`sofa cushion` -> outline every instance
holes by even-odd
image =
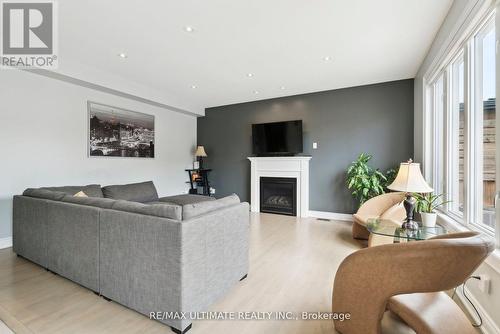
[[[95,197],[100,198],[104,197],[101,188],[101,186],[97,184],[90,184],[92,185],[78,186],[73,186],[51,187],[44,187],[39,189],[62,192],[69,195],[74,195],[82,191],[89,197]]]
[[[182,206],[184,205],[197,203],[206,201],[210,201],[217,200],[213,197],[205,196],[201,195],[189,194],[181,194],[183,195],[179,195],[164,197],[160,198],[159,201],[163,202],[174,203]]]
[[[152,181],[137,183],[132,184],[120,185],[112,185],[101,188],[105,198],[110,198],[118,200],[123,200],[144,203],[158,200],[158,196],[157,191]]]
[[[122,200],[118,200],[113,204],[112,209],[122,211],[147,215],[180,220],[182,219],[182,207],[178,205],[174,204],[167,203],[155,204],[145,204],[141,203]]]
[[[182,209],[182,216],[183,220],[185,220],[196,217],[209,212],[229,206],[234,205],[240,203],[240,198],[235,194],[216,200],[212,201],[204,201],[196,203],[184,205]]]
[[[76,204],[88,206],[98,207],[100,208],[111,209],[113,205],[116,201],[112,199],[103,198],[89,197],[77,197],[69,195],[67,195],[62,198],[63,203],[64,202]]]
[[[37,188],[38,189],[32,188],[28,188],[23,192],[23,196],[33,197],[37,198],[41,198],[50,200],[59,201],[63,199],[67,194],[63,192]]]

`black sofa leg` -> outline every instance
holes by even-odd
[[[56,276],[57,276],[59,275],[55,272],[47,268],[46,267],[46,271],[47,271],[52,274]]]
[[[247,278],[248,274],[246,274],[239,280],[242,281]]]
[[[191,324],[182,331],[173,327],[171,327],[171,329],[174,333],[179,334],[184,334],[192,328],[192,324]]]

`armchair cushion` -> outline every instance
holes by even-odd
[[[402,223],[405,220],[406,216],[406,211],[402,203],[397,203],[399,204],[394,205],[381,214],[380,217],[382,219],[388,219]]]
[[[383,218],[392,219],[398,221],[402,221],[406,215],[404,207],[401,203],[406,195],[401,192],[394,192],[392,193],[388,193],[377,196],[367,201],[358,209],[357,213],[353,215],[354,221],[352,231],[353,238],[358,239],[363,239],[367,240],[370,234],[365,227],[369,219],[376,218]]]
[[[404,200],[405,194],[401,192],[392,192],[390,193],[386,193],[372,198],[361,205],[357,212],[358,214],[380,216],[387,210],[395,205],[399,204]]]
[[[468,334],[473,334],[477,333],[465,315],[457,304],[444,292],[435,292],[433,293],[418,293],[397,295],[390,298],[388,304],[388,309],[397,315],[418,333],[433,334],[451,334],[455,333]]]

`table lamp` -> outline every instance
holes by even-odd
[[[205,151],[204,146],[197,146],[197,148],[195,154],[195,158],[196,156],[199,162],[199,169],[203,169],[203,158],[206,157],[207,157],[207,155]]]
[[[398,173],[395,179],[387,188],[391,190],[404,192],[407,194],[403,204],[407,215],[405,222],[401,225],[403,229],[415,230],[418,229],[418,224],[413,219],[413,213],[416,201],[416,200],[412,195],[412,193],[431,193],[433,190],[426,182],[420,171],[420,163],[414,163],[411,158],[408,162],[401,163]]]

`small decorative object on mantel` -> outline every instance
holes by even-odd
[[[206,157],[207,157],[207,155],[205,151],[204,146],[197,146],[196,153],[195,151],[195,156],[197,157],[199,164],[198,170],[199,169],[203,169],[203,158]]]
[[[391,190],[405,192],[406,194],[406,198],[404,202],[404,206],[407,214],[406,220],[402,225],[402,229],[417,230],[419,225],[413,220],[413,213],[416,202],[416,200],[412,195],[412,193],[431,193],[433,190],[426,182],[420,171],[420,163],[414,163],[412,159],[409,159],[408,162],[401,163],[400,166],[399,171],[394,182],[387,187],[387,188]]]

